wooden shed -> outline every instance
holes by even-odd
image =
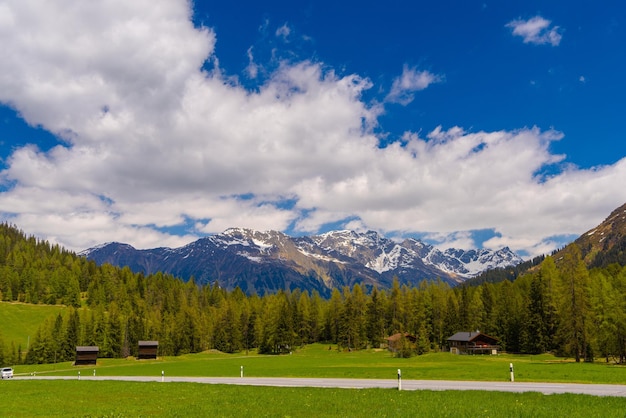
[[[473,332],[464,331],[462,332],[458,332],[447,339],[450,347],[450,352],[457,354],[497,354],[500,347],[498,346],[499,340],[477,331]]]
[[[397,333],[386,338],[388,350],[392,352],[396,352],[402,348],[403,339],[407,341],[411,345],[415,345],[417,340],[416,336],[412,335],[408,333]]]
[[[74,365],[95,365],[97,361],[97,357],[99,352],[99,346],[76,346],[76,356]]]
[[[158,350],[158,341],[138,341],[138,354],[137,359],[156,359]]]

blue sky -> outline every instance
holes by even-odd
[[[622,125],[626,108],[626,7],[620,2],[513,1],[365,2],[243,2],[216,5],[206,1],[154,0],[86,2],[11,0],[0,3],[0,36],[7,48],[0,69],[0,217],[37,236],[79,250],[107,241],[124,241],[141,248],[182,245],[194,239],[235,226],[305,235],[337,228],[374,229],[389,237],[416,236],[444,247],[510,247],[527,257],[551,251],[596,225],[626,200],[626,145]]]

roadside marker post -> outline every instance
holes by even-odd
[[[398,384],[398,390],[401,391],[402,389],[402,384],[401,369],[399,369],[397,370]]]
[[[82,372],[78,371],[78,380],[80,380],[80,377],[81,373]]]
[[[161,376],[161,382],[164,382],[164,371],[162,371]]]
[[[240,368],[240,377],[243,378],[244,376],[244,368],[242,365]]]
[[[513,382],[514,382],[514,370],[513,365],[514,364],[510,363],[510,381]]]

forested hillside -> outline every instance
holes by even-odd
[[[558,264],[548,256],[533,273],[520,276],[516,280],[452,288],[441,282],[423,282],[417,287],[400,286],[396,279],[391,289],[378,289],[366,294],[359,285],[333,290],[330,299],[298,290],[258,296],[247,296],[239,289],[227,291],[216,286],[199,286],[192,280],[186,283],[169,275],[157,274],[147,276],[107,265],[99,266],[58,247],[27,237],[14,227],[0,224],[0,289],[2,300],[69,305],[68,313],[46,320],[32,339],[27,353],[21,353],[7,341],[0,342],[0,364],[49,362],[73,359],[75,345],[99,345],[101,357],[134,356],[138,340],[159,340],[160,355],[175,355],[212,349],[235,352],[256,348],[262,353],[280,353],[311,342],[333,343],[346,350],[380,346],[386,337],[397,332],[406,332],[417,336],[416,353],[445,349],[446,339],[459,330],[478,330],[500,339],[503,349],[512,352],[537,353],[548,351],[580,360],[603,358],[626,362],[626,268],[616,264],[590,270],[584,264],[579,246],[569,245]]]

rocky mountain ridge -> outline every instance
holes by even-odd
[[[449,249],[442,251],[419,240],[407,239],[398,243],[375,232],[335,231],[313,236],[291,237],[279,231],[258,231],[242,228],[231,228],[222,233],[203,238],[179,248],[158,248],[147,250],[138,250],[127,244],[110,243],[86,250],[80,254],[99,263],[109,263],[119,266],[128,266],[134,271],[149,274],[159,272],[168,273],[187,281],[192,277],[198,284],[217,283],[228,290],[239,286],[244,292],[261,294],[298,288],[317,291],[323,295],[329,295],[332,289],[359,283],[366,287],[389,288],[395,276],[400,282],[414,285],[423,280],[442,280],[454,286],[488,269],[516,265],[523,260],[506,247],[497,251],[484,249],[478,250]]]
[[[617,263],[622,265],[626,265],[626,203],[611,212],[610,214],[602,223],[583,234],[574,241],[581,249],[582,254],[586,264],[592,267],[605,267],[612,263]],[[560,254],[554,256],[559,259]]]

